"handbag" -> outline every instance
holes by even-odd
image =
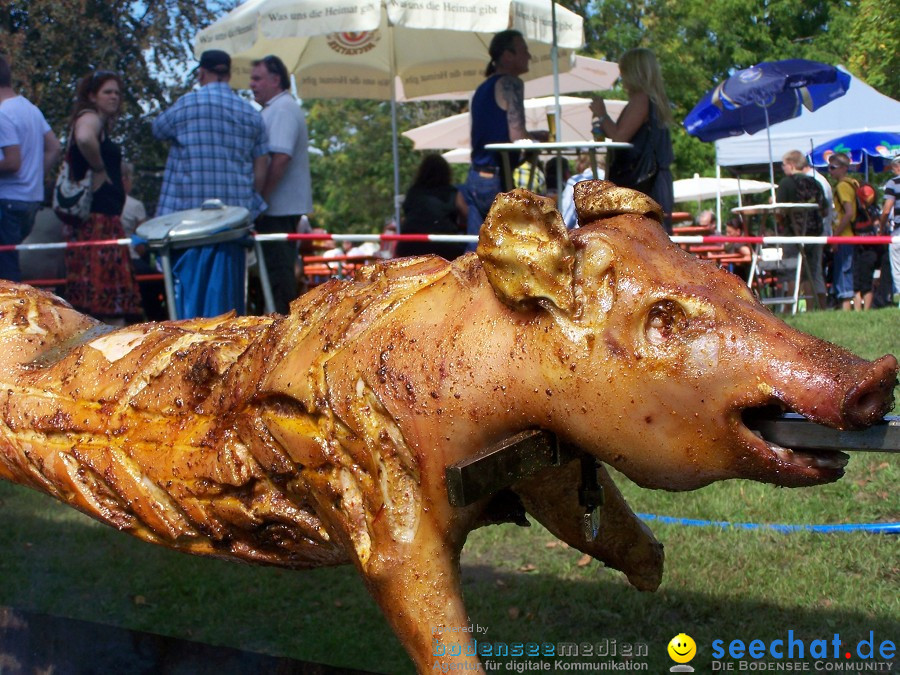
[[[656,149],[659,141],[660,131],[656,122],[655,110],[651,102],[650,119],[640,128],[631,141],[633,147],[625,150],[616,150],[610,165],[608,179],[620,187],[628,187],[645,193],[649,191],[659,170],[656,153]]]
[[[88,168],[82,180],[75,180],[73,176],[70,153],[67,153],[62,165],[53,190],[52,207],[59,218],[65,222],[77,221],[83,222],[89,219],[93,196],[92,189],[93,172]]]

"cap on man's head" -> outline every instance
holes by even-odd
[[[892,159],[890,164],[893,165],[900,166],[900,154],[898,154]]]
[[[231,63],[231,57],[225,51],[212,49],[204,51],[201,55],[198,67],[210,71],[223,75],[230,73]]]

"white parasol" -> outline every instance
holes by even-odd
[[[719,197],[761,193],[771,189],[771,183],[753,180],[742,180],[730,178],[700,177],[697,173],[693,178],[676,180],[673,184],[675,202],[700,201],[706,199],[715,199]]]
[[[296,77],[299,96],[306,98],[364,98],[390,101],[395,94],[391,75],[397,75],[406,98],[472,90],[483,81],[488,45],[494,33],[511,27],[522,32],[534,57],[527,78],[540,77],[552,73],[551,50],[553,31],[550,3],[539,0],[455,0],[444,2],[378,2],[374,0],[249,0],[198,34],[194,46],[196,56],[210,48],[226,50],[233,58],[233,86],[244,87],[249,81],[250,62],[269,54],[278,55]],[[557,5],[556,34],[560,52],[560,71],[566,71],[572,66],[573,51],[583,44],[582,17]]]
[[[611,89],[619,76],[619,68],[617,63],[575,54],[571,67],[558,75],[558,90],[554,88],[554,79],[552,75],[541,76],[532,70],[522,78],[525,80],[525,95],[526,99],[579,92],[605,91]],[[452,91],[428,96],[408,97],[403,89],[402,83],[398,81],[397,101],[427,101],[468,100],[473,93],[472,89]]]
[[[413,141],[415,150],[433,149],[470,148],[470,116],[467,112],[448,117],[407,131],[401,134]],[[559,96],[559,103],[561,111],[561,141],[591,141],[591,122],[590,99],[566,96]],[[547,129],[547,113],[555,108],[556,102],[553,96],[525,100],[526,129]],[[606,101],[610,116],[615,120],[627,102],[621,101]]]

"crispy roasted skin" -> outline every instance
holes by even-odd
[[[584,229],[569,235],[550,201],[521,190],[499,196],[484,226],[478,251],[451,263],[432,256],[391,261],[366,268],[355,281],[331,281],[294,302],[287,317],[224,317],[140,325],[111,332],[53,296],[22,285],[0,282],[0,477],[39,489],[123,531],[182,551],[295,568],[353,563],[422,673],[430,671],[435,660],[475,663],[466,633],[433,633],[433,628],[468,624],[459,588],[458,556],[469,531],[495,516],[490,498],[462,509],[448,506],[444,468],[517,431],[543,427],[649,488],[690,489],[724,478],[747,477],[787,485],[809,485],[837,479],[842,472],[831,458],[811,458],[769,446],[742,426],[741,409],[777,402],[833,427],[846,428],[870,425],[888,409],[897,365],[892,356],[872,363],[786,327],[759,305],[735,277],[688,257],[663,236],[658,205],[638,193],[598,181],[578,184],[575,200]],[[661,581],[663,548],[633,515],[604,468],[598,474],[606,493],[599,538],[587,541],[581,527],[585,509],[578,504],[579,466],[573,463],[511,485],[511,495],[556,536],[626,574],[635,587],[652,591]]]

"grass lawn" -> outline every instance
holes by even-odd
[[[900,642],[900,541],[896,535],[795,533],[688,527],[653,522],[649,525],[666,547],[666,574],[658,593],[637,593],[618,573],[584,561],[540,527],[498,526],[473,532],[463,555],[464,590],[473,623],[487,628],[486,641],[553,643],[574,641],[621,653],[647,645],[649,672],[667,672],[671,664],[665,645],[683,631],[695,639],[699,653],[692,663],[697,672],[710,672],[712,640],[785,640],[790,629],[799,639],[830,639],[838,632],[846,648],[870,636]],[[413,668],[353,569],[345,568],[292,572],[189,557],[131,539],[31,491],[0,482],[0,604],[289,657],[385,673],[411,673]],[[843,481],[819,488],[789,490],[743,481],[720,483],[689,494],[642,490],[619,476],[618,483],[637,512],[737,522],[796,523],[863,523],[900,521],[900,462],[897,454],[855,453]],[[796,326],[842,344],[869,358],[900,349],[900,310],[890,309],[862,314],[823,313],[803,315],[791,320]],[[892,672],[900,672],[896,657]]]

